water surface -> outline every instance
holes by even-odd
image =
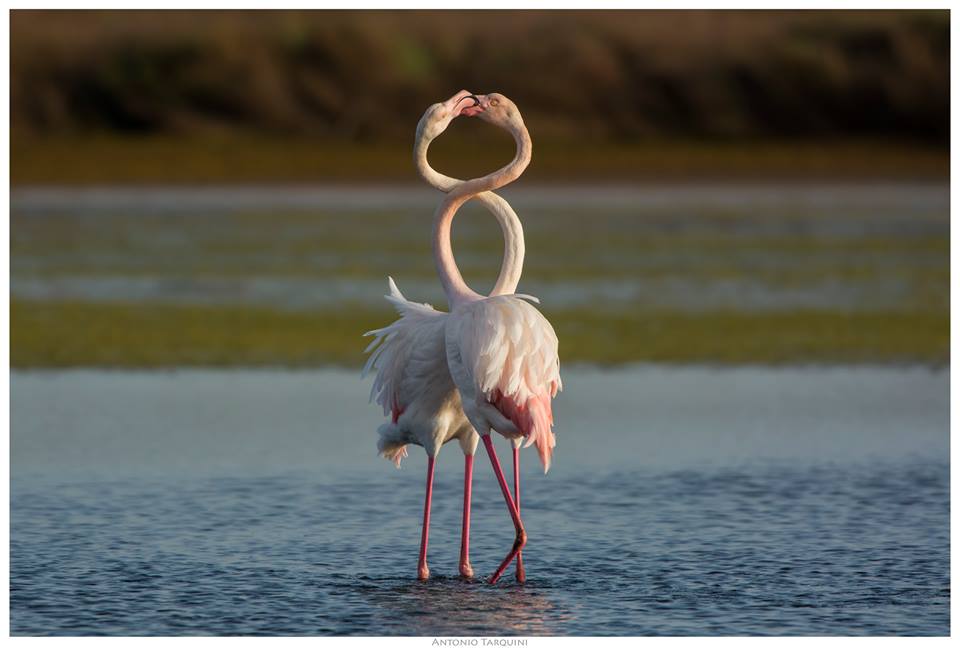
[[[497,586],[457,578],[462,454],[450,445],[439,456],[430,547],[431,581],[415,580],[425,458],[416,448],[400,471],[373,455],[377,410],[365,404],[366,387],[353,371],[16,372],[12,373],[11,632],[22,635],[949,635],[949,373],[918,368],[679,368],[650,366],[610,371],[569,368],[557,407],[558,446],[552,471],[544,477],[529,450],[523,460],[523,512],[530,539],[525,554],[528,582],[520,586],[509,573]],[[472,558],[479,576],[490,574],[511,545],[513,528],[482,452],[475,475]]]

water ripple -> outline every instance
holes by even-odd
[[[885,465],[847,464],[784,468],[774,466],[674,472],[610,472],[555,486],[555,496],[531,491],[523,506],[531,541],[525,555],[529,582],[517,586],[509,572],[498,586],[456,577],[459,505],[455,478],[440,479],[431,540],[432,579],[424,584],[414,579],[419,527],[419,495],[375,474],[344,481],[319,481],[304,474],[188,480],[14,482],[11,503],[11,631],[17,635],[949,635],[949,469],[947,463],[893,462]],[[489,572],[510,546],[509,520],[491,487],[478,487],[472,554],[475,569]]]

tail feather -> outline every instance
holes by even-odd
[[[377,428],[380,435],[377,445],[379,455],[388,460],[392,461],[397,468],[400,468],[402,459],[408,457],[407,448],[408,444],[404,437],[402,432],[398,429],[394,423],[386,423]]]
[[[401,317],[409,314],[414,315],[419,315],[426,314],[432,316],[436,315],[437,311],[429,303],[417,303],[406,299],[397,286],[392,277],[388,277],[388,285],[390,293],[383,297],[393,305]]]
[[[545,475],[549,470],[551,463],[553,449],[556,445],[556,439],[552,429],[553,422],[550,395],[534,395],[524,402],[518,402],[511,396],[496,390],[489,401],[509,420],[516,426],[526,439],[524,447],[536,445]]]

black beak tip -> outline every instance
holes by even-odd
[[[465,96],[458,100],[457,105],[466,99],[473,99],[474,103],[470,108],[481,105],[479,99],[475,95],[471,94],[466,96]]]

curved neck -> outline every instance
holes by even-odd
[[[432,139],[426,137],[422,130],[418,130],[414,146],[414,162],[418,173],[425,182],[431,186],[445,193],[449,192],[457,185],[462,182],[462,180],[447,176],[434,170],[430,165],[427,156]]]
[[[459,195],[450,192],[444,199],[438,207],[435,216],[433,234],[433,253],[437,271],[451,310],[456,306],[464,302],[479,300],[482,296],[473,291],[465,282],[453,256],[451,240],[451,233],[453,218],[460,207],[469,199],[471,195]]]
[[[522,275],[525,252],[525,245],[522,225],[519,219],[508,202],[493,192],[485,192],[478,196],[479,200],[492,212],[501,227],[504,243],[504,251],[499,275],[490,295],[494,296],[515,293]]]
[[[428,164],[427,153],[431,140],[418,133],[414,148],[414,161],[419,174],[431,186],[449,194],[437,209],[434,222],[433,249],[437,271],[451,307],[465,301],[483,298],[467,286],[457,266],[452,252],[451,237],[452,221],[458,209],[468,200],[475,197],[491,211],[499,224],[504,238],[504,255],[498,277],[490,296],[514,293],[521,277],[525,251],[522,223],[507,202],[492,191],[517,179],[529,164],[532,154],[532,143],[527,130],[522,123],[510,129],[517,146],[515,157],[511,163],[484,177],[464,181],[438,173]]]

